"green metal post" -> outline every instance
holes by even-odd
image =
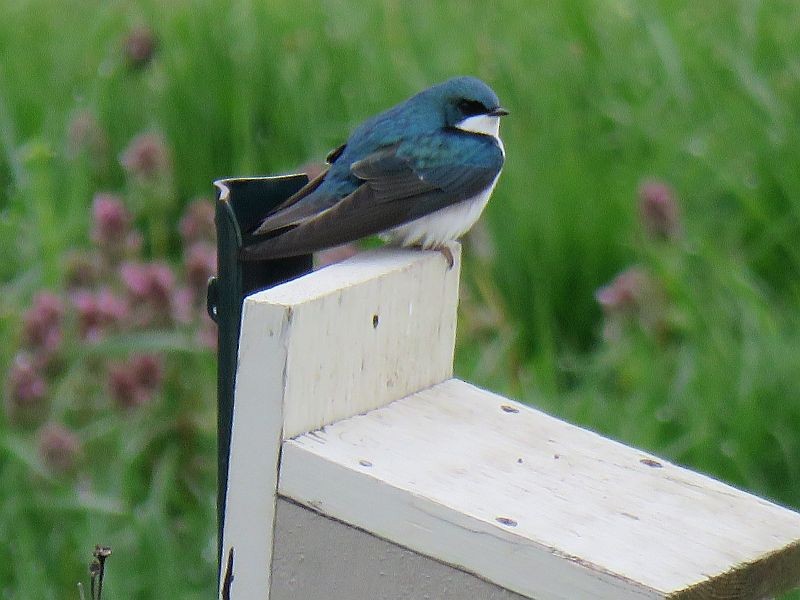
[[[239,260],[239,250],[253,241],[248,233],[255,228],[269,211],[302,187],[308,180],[305,175],[228,179],[214,181],[217,193],[216,218],[218,261],[217,275],[209,282],[208,297],[208,311],[218,328],[218,568],[221,557],[233,409],[234,389],[243,302],[246,296],[256,291],[268,288],[312,271],[312,255],[269,261],[243,262]]]

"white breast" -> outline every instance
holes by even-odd
[[[476,222],[487,204],[499,176],[499,172],[488,188],[472,198],[447,207],[398,227],[389,230],[381,235],[390,242],[404,246],[420,246],[425,249],[440,247],[446,242],[457,239],[467,232]],[[505,157],[504,147],[499,135],[499,117],[478,115],[466,119],[456,126],[462,130],[493,136]]]
[[[404,246],[420,246],[425,249],[440,247],[446,242],[459,238],[470,229],[479,218],[489,199],[497,181],[498,175],[486,190],[472,198],[441,209],[435,212],[385,232],[382,236],[391,242]]]

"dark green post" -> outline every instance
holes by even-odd
[[[253,241],[248,232],[253,230],[270,210],[288,198],[308,181],[306,175],[228,179],[219,180],[214,183],[217,192],[216,207],[216,219],[218,262],[217,276],[210,281],[208,292],[208,311],[218,327],[218,566],[221,558],[233,408],[233,400],[243,302],[246,296],[256,291],[268,288],[312,271],[312,255],[269,261],[243,262],[239,260],[239,250]]]

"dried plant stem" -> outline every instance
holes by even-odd
[[[95,549],[93,553],[94,558],[90,564],[89,568],[90,576],[90,582],[91,600],[101,600],[102,594],[104,574],[105,564],[106,559],[112,552],[110,547],[106,546],[96,545]]]

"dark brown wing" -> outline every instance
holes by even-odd
[[[285,211],[309,195],[317,189],[323,181],[329,170],[331,165],[340,157],[346,148],[346,144],[342,144],[330,152],[326,158],[326,162],[329,166],[325,168],[322,172],[285,201],[273,209],[267,217],[252,234],[259,235],[293,224],[293,222],[309,216],[309,214],[299,214],[299,210],[294,215]]]
[[[298,202],[304,199],[317,189],[323,181],[329,169],[329,167],[282,203],[273,209],[270,213],[253,233],[253,235],[261,235],[293,224],[298,221],[311,215],[304,210],[298,210]]]

